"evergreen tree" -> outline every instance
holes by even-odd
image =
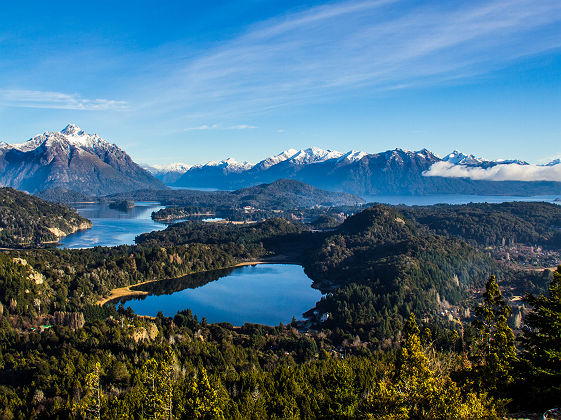
[[[220,405],[217,392],[211,385],[205,368],[201,368],[196,378],[192,381],[186,406],[181,418],[196,419],[203,419],[207,420],[224,418]]]
[[[549,296],[528,296],[527,300],[533,308],[532,312],[528,314],[525,320],[526,329],[522,341],[524,347],[523,358],[528,363],[530,370],[530,381],[535,388],[532,393],[545,408],[561,405],[561,266],[553,273],[553,279],[549,286]]]
[[[423,350],[419,336],[420,332],[412,313],[403,330],[404,340],[393,374],[377,384],[365,401],[361,409],[361,414],[368,418],[405,419],[427,419],[470,418],[487,418],[495,415],[494,408],[486,396],[470,392],[463,396],[460,389],[449,375],[436,375],[429,367],[429,359]]]
[[[477,332],[470,356],[473,366],[475,385],[480,390],[489,392],[499,397],[505,397],[506,389],[514,380],[512,375],[514,364],[517,361],[513,330],[508,326],[507,319],[511,313],[511,309],[506,303],[497,284],[495,276],[491,276],[487,282],[485,292],[483,296],[484,301],[475,310],[476,319],[473,324]]]
[[[155,419],[166,418],[173,419],[173,408],[172,404],[173,392],[173,364],[174,356],[171,350],[167,349],[164,354],[158,360],[151,358],[146,361],[143,366],[142,376],[144,381],[145,391],[145,399],[144,412],[148,418]]]

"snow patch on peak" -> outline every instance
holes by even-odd
[[[339,157],[339,161],[348,161],[353,162],[361,160],[363,157],[367,156],[367,153],[359,151],[351,150]]]
[[[337,159],[342,157],[343,153],[337,151],[327,150],[316,147],[311,147],[299,151],[291,157],[290,156],[290,161],[299,164],[306,164],[322,162],[332,159]]]
[[[478,165],[484,162],[484,159],[478,158],[471,154],[467,155],[457,150],[455,150],[443,158],[442,160],[450,163],[456,165]]]
[[[145,169],[152,173],[165,173],[170,172],[185,173],[193,166],[178,162],[175,162],[177,163],[163,164],[159,165],[157,164],[149,166],[145,166]]]
[[[46,132],[36,136],[23,143],[9,145],[3,148],[7,147],[24,152],[28,152],[36,149],[44,144],[47,148],[56,145],[60,145],[67,149],[71,145],[81,149],[88,150],[100,148],[106,148],[111,145],[96,134],[87,134],[77,126],[73,124],[68,124],[61,132]]]
[[[289,159],[298,153],[298,150],[294,149],[289,149],[284,151],[277,155],[269,157],[258,163],[259,167],[266,169],[279,163],[285,161]]]
[[[61,134],[68,135],[75,135],[79,133],[84,133],[84,132],[81,128],[74,124],[70,123],[62,130],[61,129]]]
[[[218,162],[214,161],[210,161],[203,165],[196,165],[193,167],[218,167],[222,168],[226,172],[241,172],[249,169],[253,167],[252,163],[246,162],[239,162],[231,157],[224,160]]]

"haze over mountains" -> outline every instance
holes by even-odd
[[[455,151],[442,158],[426,149],[413,152],[399,149],[372,154],[353,150],[345,153],[313,147],[301,150],[289,149],[277,155],[269,157],[253,165],[247,162],[241,163],[232,158],[218,162],[212,161],[204,165],[173,164],[146,168],[168,185],[180,187],[236,189],[263,183],[269,183],[277,179],[295,179],[321,188],[347,191],[359,194],[493,194],[514,195],[561,194],[561,165],[554,161],[546,165],[532,165],[522,160],[487,160]]]
[[[161,189],[165,185],[135,163],[123,150],[94,134],[88,134],[75,125],[69,124],[61,132],[49,132],[36,136],[21,144],[0,143],[0,186],[7,186],[34,193],[55,188],[67,189],[91,195],[102,195],[136,189],[146,188]]]

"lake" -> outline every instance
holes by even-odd
[[[93,224],[91,229],[66,236],[60,240],[60,248],[87,248],[97,246],[113,246],[134,244],[135,237],[143,233],[165,229],[167,224],[153,221],[150,214],[163,208],[158,202],[136,202],[135,207],[125,212],[110,208],[105,204],[80,204],[76,206],[79,214],[91,220]],[[530,197],[508,196],[445,195],[429,195],[425,196],[368,196],[362,197],[367,201],[397,205],[401,204],[410,205],[429,205],[441,203],[456,204],[463,204],[471,202],[481,202],[498,203],[508,201],[540,201],[553,202],[559,196],[536,196]],[[200,218],[207,221],[212,221],[213,219]]]
[[[238,326],[248,322],[257,323],[274,326],[281,322],[289,323],[293,316],[302,320],[303,313],[312,308],[322,295],[320,291],[310,287],[312,282],[300,265],[280,264],[260,264],[253,266],[247,266],[225,270],[218,270],[190,275],[177,279],[164,280],[136,287],[135,290],[143,290],[149,292],[148,296],[127,300],[123,305],[133,309],[136,314],[154,316],[161,310],[165,316],[174,316],[177,312],[188,308],[198,316],[199,321],[206,316],[208,323],[227,322]]]
[[[134,244],[135,237],[143,233],[164,229],[167,225],[162,223],[156,222],[151,219],[151,213],[165,208],[156,202],[136,202],[134,208],[123,211],[109,208],[107,204],[80,204],[76,206],[78,213],[82,216],[91,220],[93,225],[91,229],[66,236],[60,240],[60,247],[65,248],[88,248],[96,246],[116,246],[126,244]]]

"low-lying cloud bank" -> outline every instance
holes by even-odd
[[[468,178],[473,180],[496,181],[552,181],[561,182],[561,164],[550,166],[528,165],[522,165],[514,163],[508,164],[498,164],[492,167],[486,168],[461,165],[455,165],[449,162],[441,161],[432,165],[429,169],[422,174],[425,176],[432,176],[458,178]]]

